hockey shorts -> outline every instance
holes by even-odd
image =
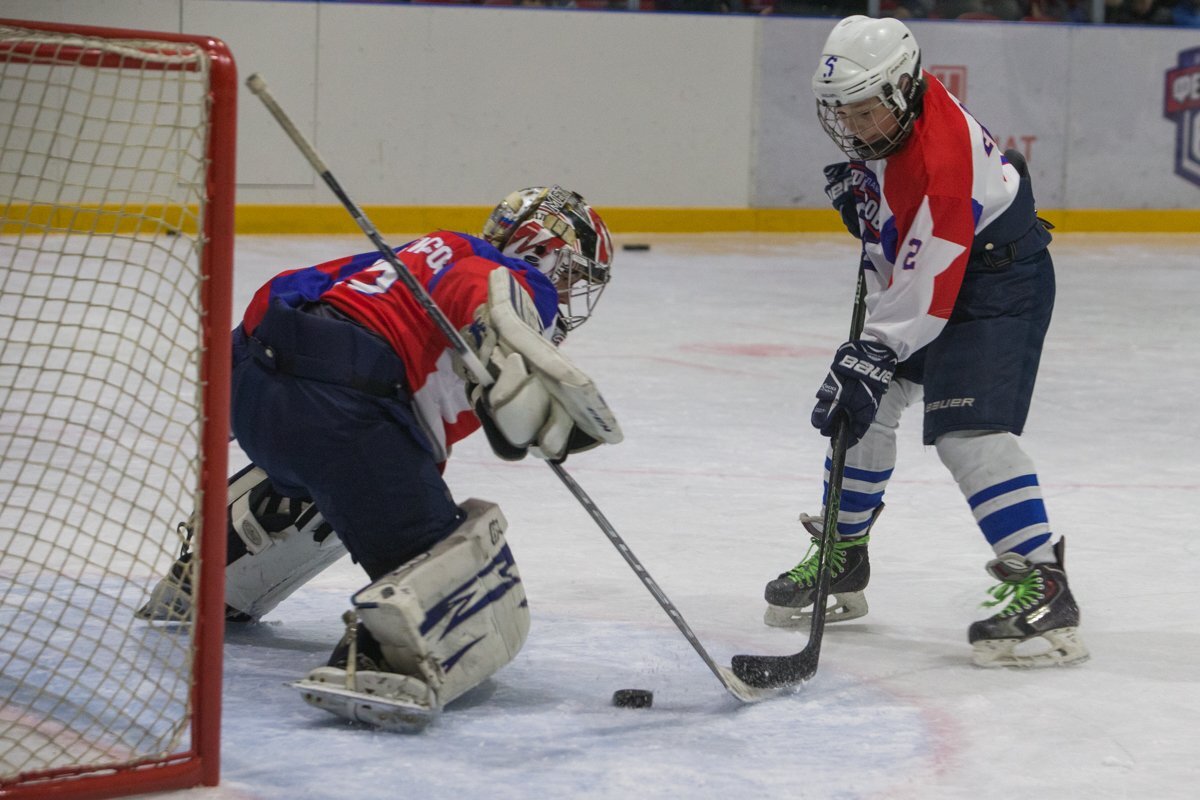
[[[240,327],[235,331],[231,418],[234,434],[248,457],[267,472],[275,489],[285,496],[311,499],[342,540],[353,558],[374,580],[433,546],[457,528],[463,515],[453,501],[428,438],[418,422],[404,380],[403,362],[386,341],[349,319],[296,309],[276,300],[251,337]]]
[[[951,318],[937,339],[898,366],[897,376],[924,384],[923,443],[930,446],[945,433],[964,430],[1008,431],[1020,435],[1027,418],[1045,336],[1051,319],[1055,290],[1054,269],[1048,249],[1042,249],[1031,255],[999,266],[985,265],[971,259]]]

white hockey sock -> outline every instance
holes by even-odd
[[[896,379],[885,393],[875,420],[861,440],[847,451],[838,521],[838,534],[841,539],[855,538],[864,534],[869,527],[874,513],[882,501],[896,462],[896,433],[903,410],[920,398],[922,393],[921,387],[906,380]],[[829,471],[831,467],[831,454],[827,452],[824,468],[824,493],[828,492]]]
[[[997,555],[1015,551],[1033,563],[1049,563],[1054,561],[1053,545],[1056,540],[1050,529],[1041,490],[1032,460],[1021,450],[1016,436],[1006,432],[964,431],[947,434],[939,438],[935,446],[942,461],[952,474],[969,504],[979,527]]]

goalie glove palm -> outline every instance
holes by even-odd
[[[837,349],[830,371],[816,394],[818,401],[812,412],[811,423],[826,436],[833,436],[834,425],[840,413],[846,413],[850,434],[849,442],[852,446],[864,436],[877,414],[880,402],[893,377],[896,365],[896,354],[885,345],[865,340],[845,342]]]

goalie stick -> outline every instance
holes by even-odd
[[[425,289],[399,259],[364,213],[347,194],[322,159],[271,94],[264,79],[256,73],[247,78],[246,85],[260,100],[359,226],[448,341],[476,381],[483,387],[492,386],[494,379]],[[668,599],[597,506],[560,463],[545,461],[593,519],[727,691],[743,702],[753,702],[767,696],[761,689],[747,684],[730,669],[716,664],[672,602]]]
[[[825,501],[825,514],[819,551],[816,591],[814,595],[809,637],[805,647],[795,654],[784,656],[756,655],[735,655],[732,660],[732,670],[738,678],[749,686],[765,689],[793,686],[810,680],[817,672],[823,636],[831,578],[832,562],[829,556],[836,534],[849,433],[849,422],[844,411],[835,423],[832,445],[830,473]],[[860,263],[850,330],[850,340],[859,339],[865,320],[865,275]]]

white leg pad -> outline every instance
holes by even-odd
[[[469,516],[448,539],[357,593],[352,600],[361,621],[380,644],[389,669],[420,680],[435,699],[431,704],[425,691],[420,691],[412,700],[438,709],[476,686],[513,659],[526,641],[530,620],[528,606],[520,576],[504,536],[506,522],[497,505],[471,498],[461,505]]]
[[[251,507],[252,493],[270,481],[261,468],[252,466],[231,477],[228,489],[228,528],[245,546],[246,552],[226,565],[225,586],[226,614],[232,618],[236,612],[257,620],[305,584],[348,552],[313,504],[294,500],[281,500],[276,494],[260,501],[261,506],[283,501],[292,504],[294,519],[279,529],[267,529],[260,518],[265,511]],[[137,612],[139,618],[160,621],[178,621],[187,617],[191,603],[191,593],[196,565],[189,554],[180,559],[152,591],[150,601]],[[197,520],[194,515],[186,524],[188,530],[195,530]]]

